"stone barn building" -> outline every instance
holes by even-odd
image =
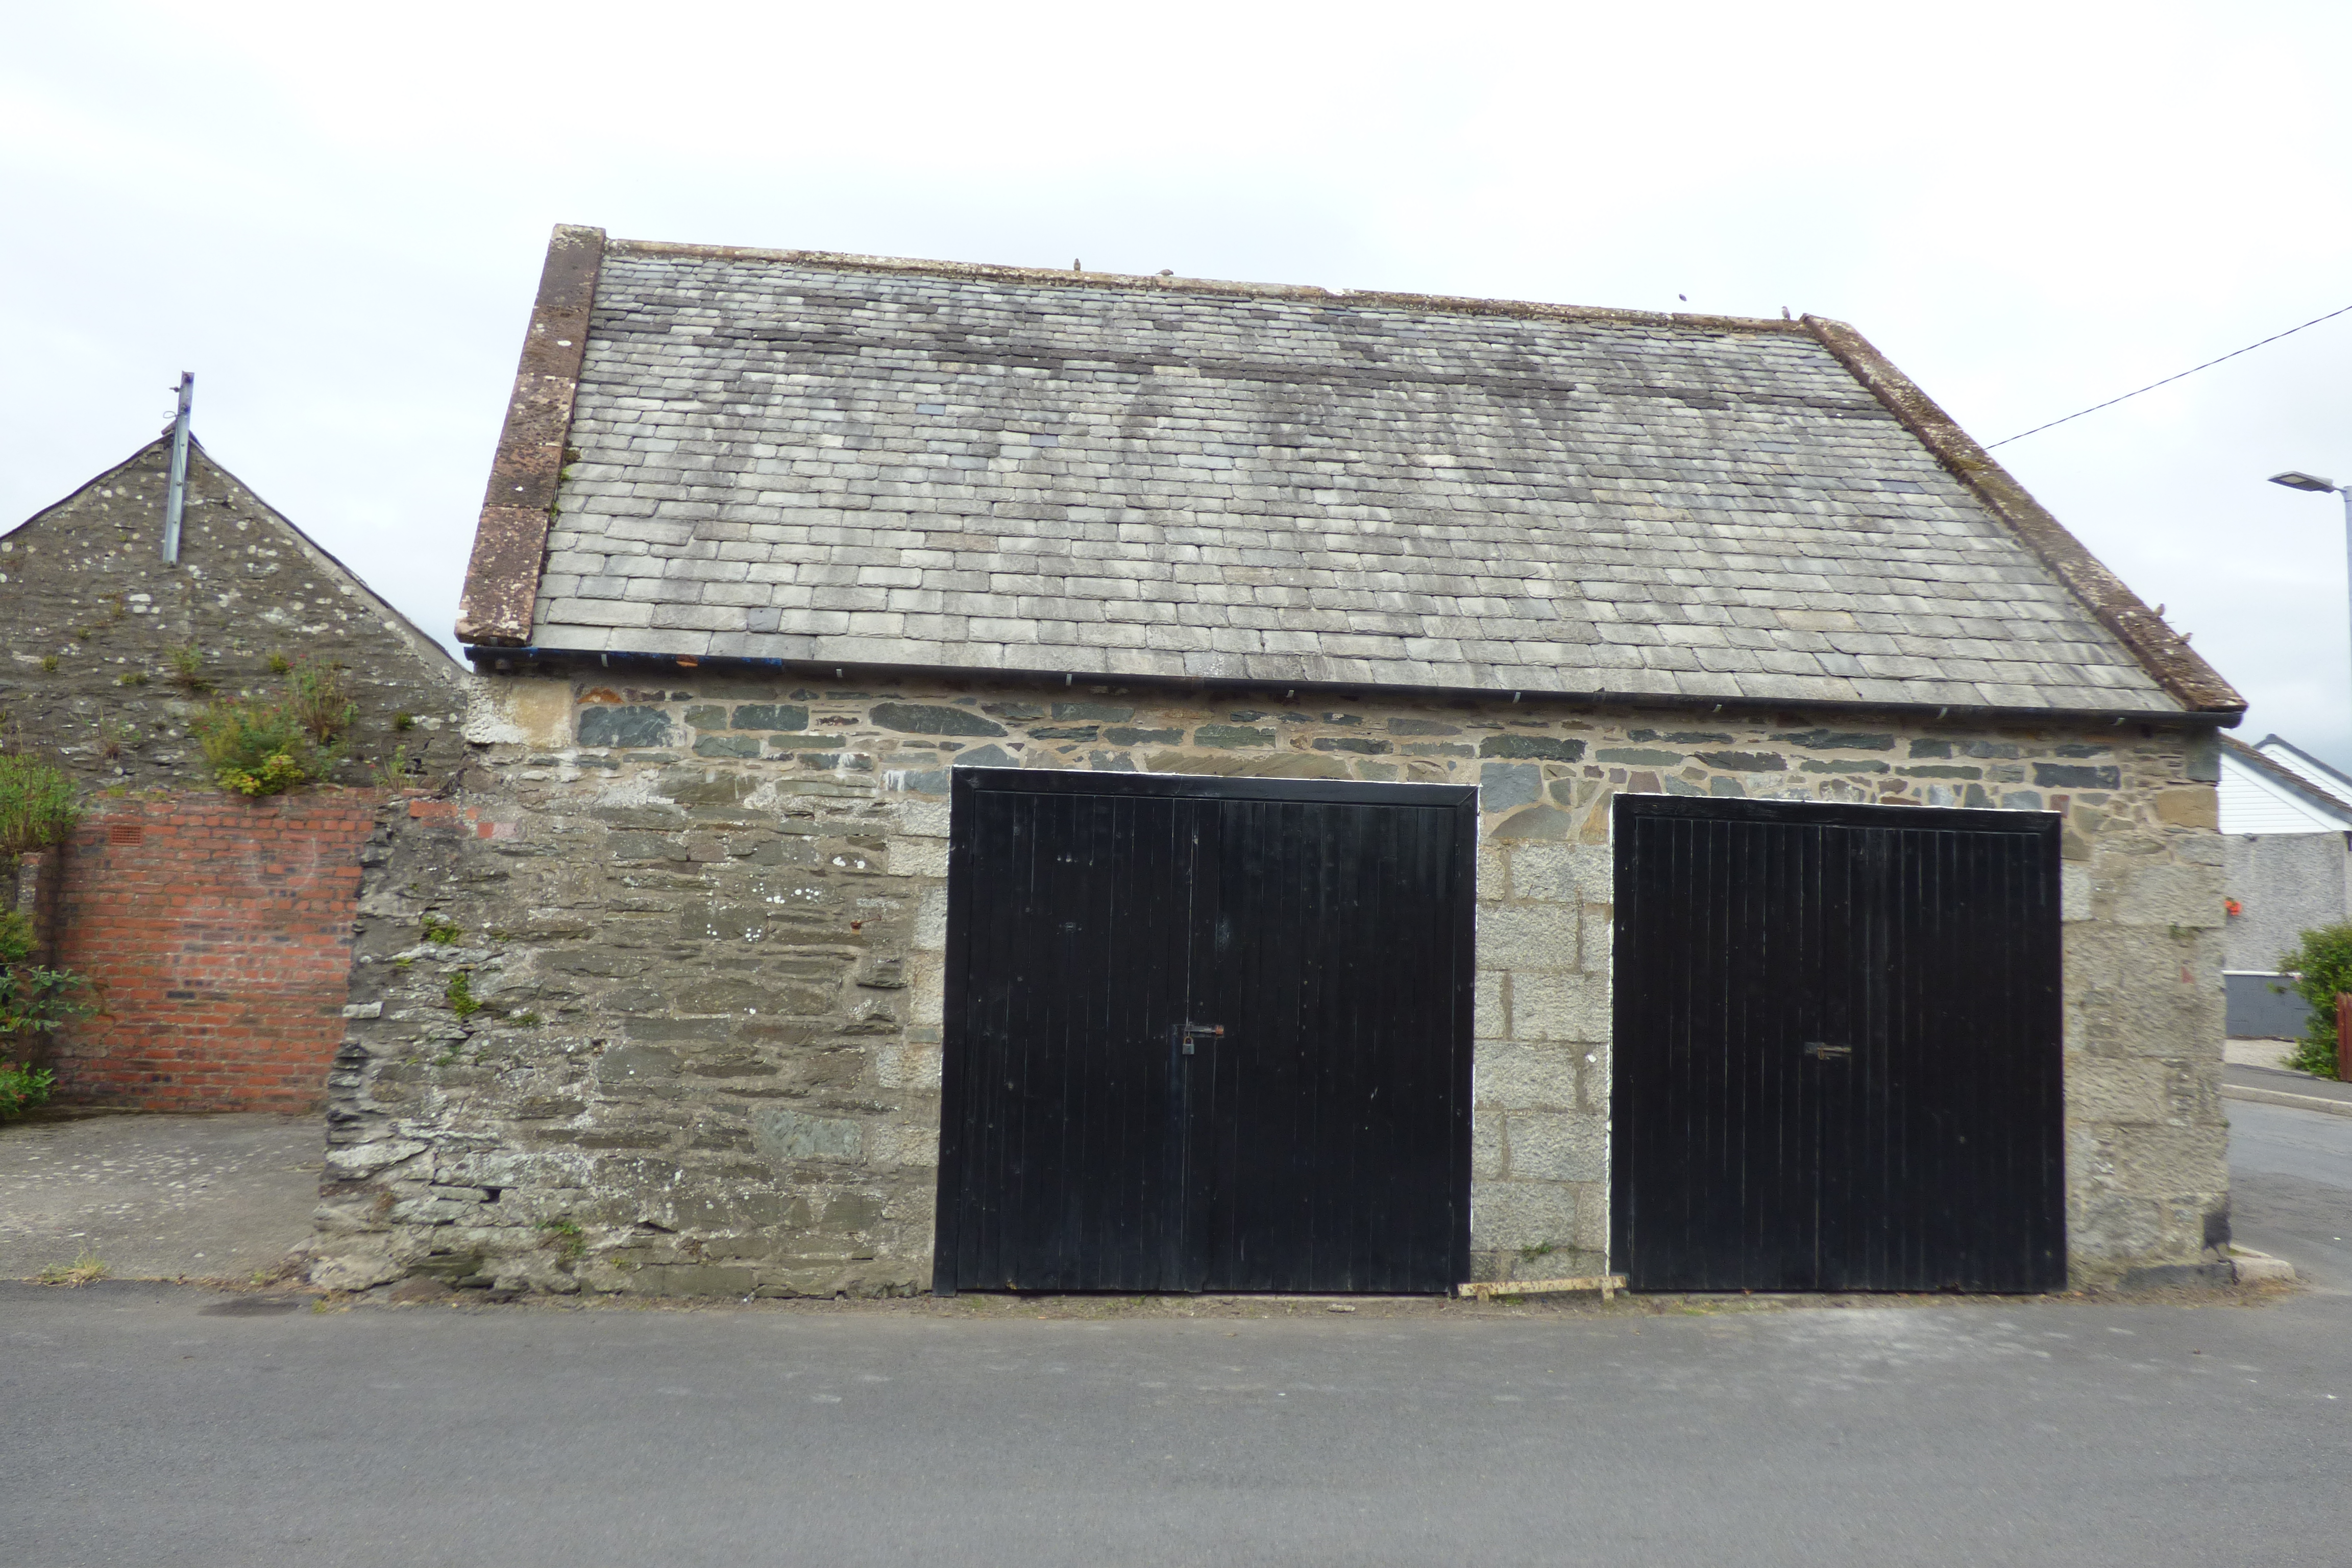
[[[484,673],[461,789],[393,820],[372,852],[313,1279],[355,1289],[419,1272],[487,1289],[771,1294],[997,1289],[1402,1290],[1623,1270],[1637,1289],[2036,1289],[2211,1268],[2226,1238],[2216,739],[2242,700],[1851,327],[622,241],[571,226],[555,232],[473,553],[459,634]]]
[[[458,761],[467,673],[436,644],[188,437],[176,560],[164,558],[173,438],[168,432],[0,538],[0,619],[10,642],[0,669],[0,744],[57,761],[81,783],[88,814],[75,837],[19,868],[15,897],[35,919],[48,960],[90,976],[101,1012],[61,1029],[43,1052],[64,1101],[138,1110],[315,1111],[325,1100],[327,1071],[342,1037],[361,849],[373,830],[379,800],[369,781],[395,755],[427,772]],[[224,697],[275,697],[301,661],[332,667],[354,709],[336,786],[252,800],[217,788],[189,726],[208,703]]]

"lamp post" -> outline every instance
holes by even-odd
[[[2271,482],[2299,490],[2325,493],[2336,493],[2341,497],[2345,504],[2347,527],[2347,570],[2352,572],[2352,485],[2338,486],[2329,479],[2302,471],[2291,470],[2271,476]]]

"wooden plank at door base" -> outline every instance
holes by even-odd
[[[1507,1280],[1465,1282],[1458,1287],[1460,1297],[1475,1297],[1484,1303],[1497,1295],[1523,1295],[1598,1290],[1604,1300],[1611,1300],[1616,1290],[1626,1289],[1626,1277],[1621,1274],[1543,1280]]]

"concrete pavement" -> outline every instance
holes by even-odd
[[[291,1247],[310,1234],[325,1137],[319,1118],[258,1114],[197,1116],[126,1114],[14,1122],[0,1127],[0,1279],[27,1279],[49,1266],[69,1264],[85,1250],[103,1261],[114,1279],[245,1279],[278,1268]]]

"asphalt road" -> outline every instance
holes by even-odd
[[[2352,1559],[2352,1300],[2336,1237],[2352,1234],[2352,1119],[2233,1103],[2245,1237],[2325,1277],[2320,1287],[2262,1305],[1978,1303],[1686,1314],[1656,1301],[1580,1315],[1440,1311],[1238,1318],[1045,1318],[1007,1303],[924,1304],[903,1311],[360,1309],[326,1314],[160,1284],[0,1289],[0,1560],[34,1568],[106,1564],[391,1564],[1086,1563],[2190,1564],[2223,1560],[2337,1565]]]

